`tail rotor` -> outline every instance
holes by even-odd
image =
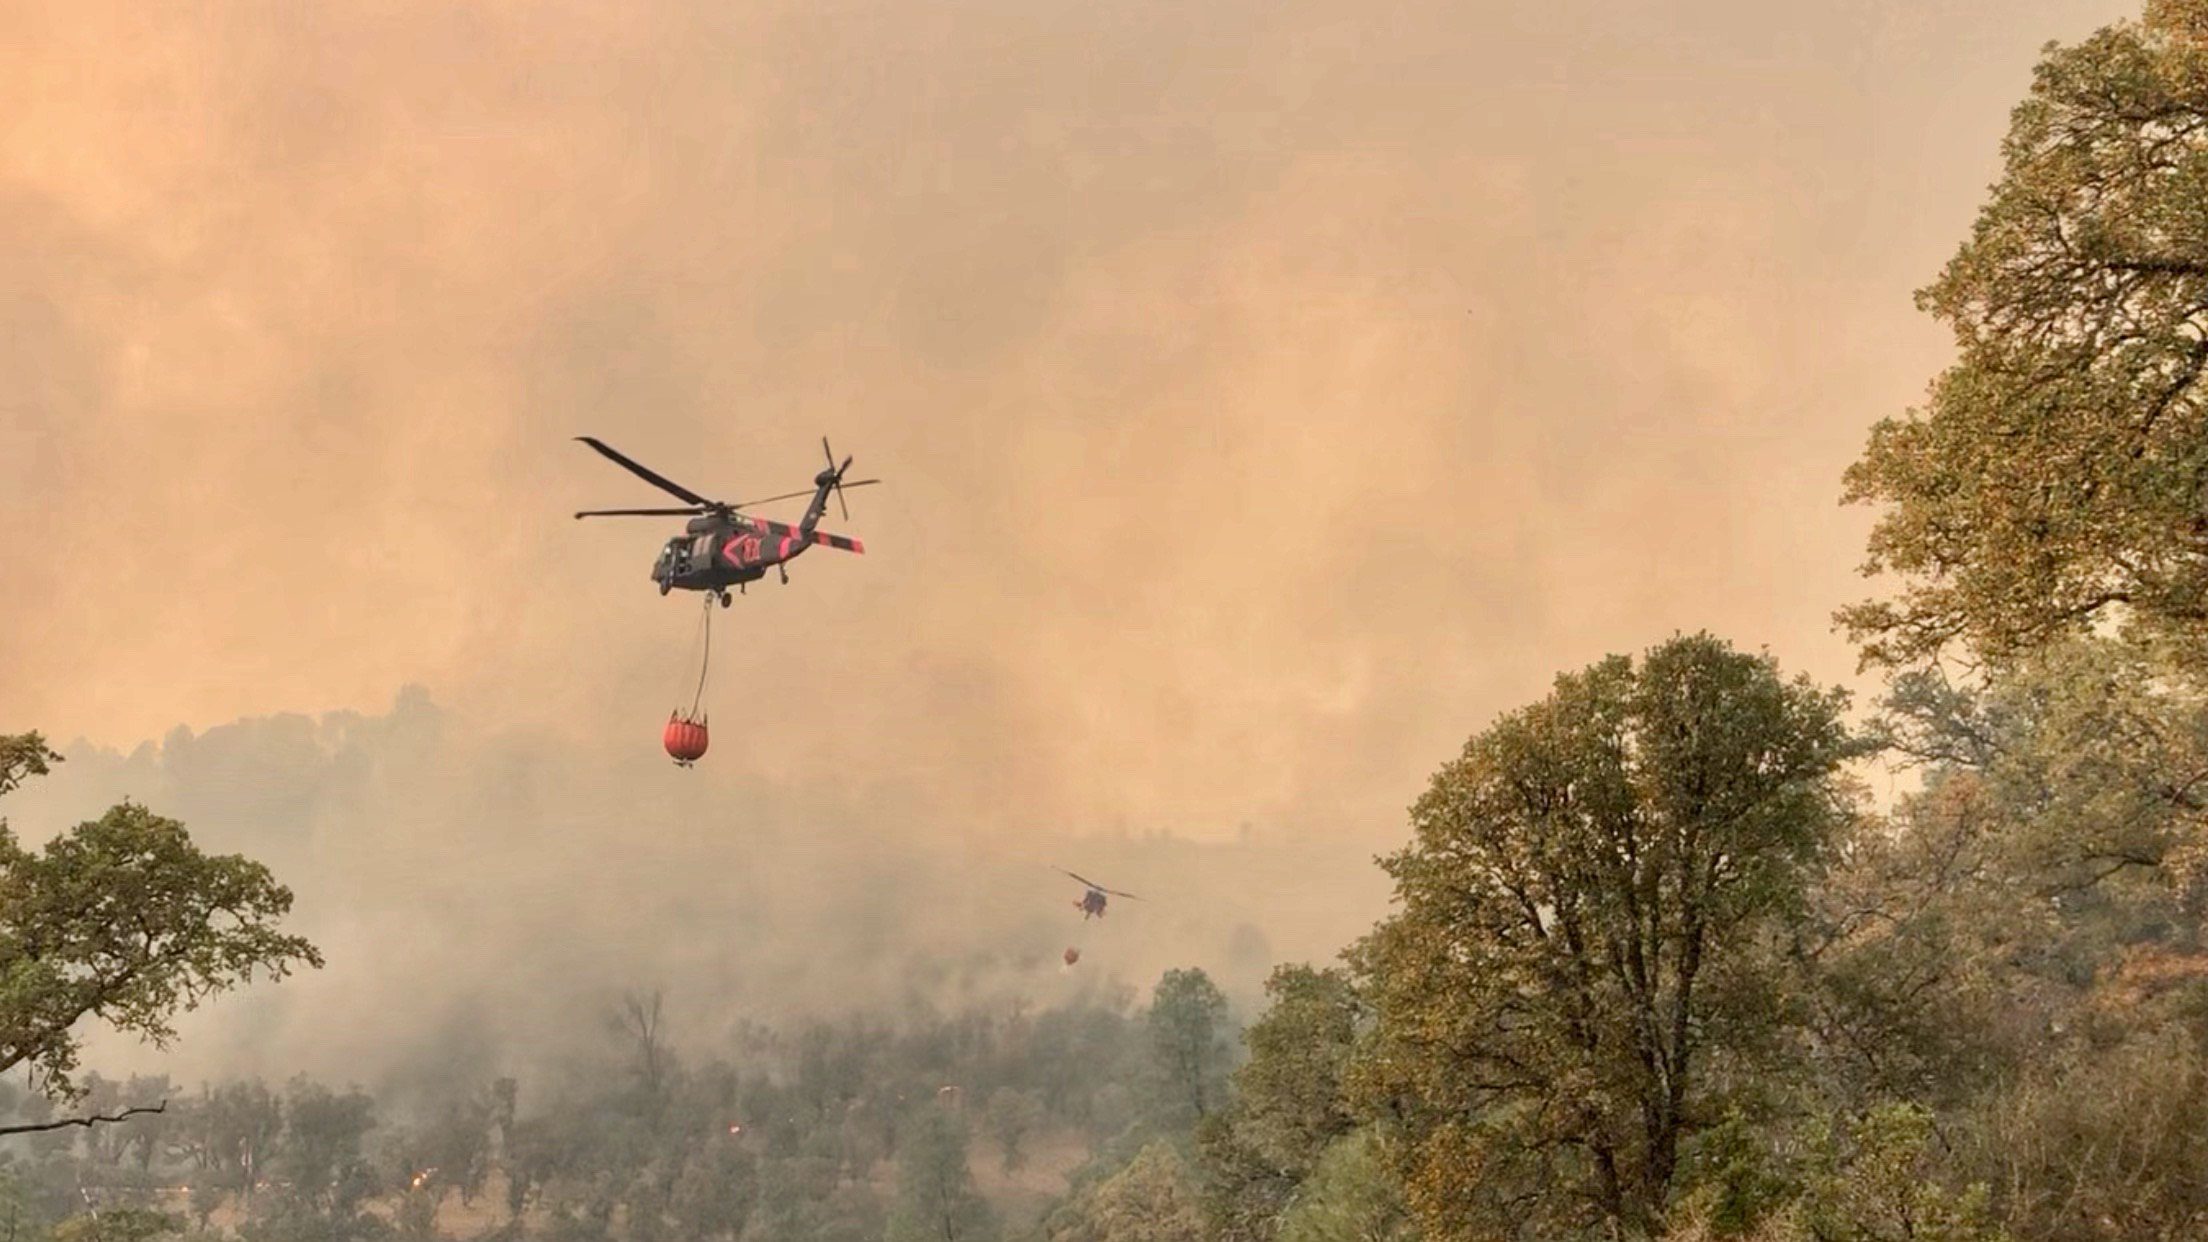
[[[843,491],[843,478],[855,458],[847,455],[838,466],[828,439],[825,435],[822,440],[824,455],[828,467],[825,477],[834,490],[840,509],[845,520],[849,521],[849,514]]]

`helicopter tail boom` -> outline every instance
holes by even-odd
[[[802,528],[766,519],[747,517],[743,519],[744,524],[765,536],[801,540],[803,546],[822,545],[858,554],[864,554],[863,542],[851,537],[815,530],[807,531]]]

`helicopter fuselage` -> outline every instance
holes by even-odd
[[[761,579],[770,567],[789,561],[811,544],[809,540],[799,540],[795,531],[785,534],[750,529],[751,522],[739,518],[736,527],[702,519],[692,521],[686,533],[667,540],[654,564],[651,577],[666,590],[720,591]]]
[[[650,574],[665,593],[674,589],[718,592],[762,579],[769,569],[789,562],[818,542],[853,552],[864,551],[860,541],[811,529],[811,518],[797,526],[733,513],[726,518],[702,517],[690,520],[684,533],[665,542]]]

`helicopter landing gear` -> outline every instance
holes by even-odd
[[[663,596],[669,595],[671,589],[671,584],[666,582],[661,582],[659,588],[659,593]]]
[[[732,607],[732,598],[725,590],[720,592],[718,597],[720,605],[724,608]]]
[[[781,584],[786,585],[789,580],[785,566],[778,564],[777,567]]]

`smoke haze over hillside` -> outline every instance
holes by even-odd
[[[1201,965],[1248,998],[1278,954],[1329,958],[1382,903],[1383,878],[1340,842],[1257,840],[1215,845],[1155,836],[1105,836],[1078,841],[1040,827],[1015,848],[975,849],[917,798],[899,813],[859,792],[796,796],[730,763],[685,773],[646,753],[587,755],[555,736],[478,728],[409,688],[387,712],[257,718],[197,733],[181,729],[132,753],[76,749],[54,773],[8,799],[14,826],[35,837],[128,796],[186,820],[207,849],[242,852],[268,863],[298,891],[294,926],[325,949],[328,969],[228,997],[184,1021],[182,1042],[164,1054],[109,1040],[96,1045],[100,1066],[354,1078],[537,1068],[594,1044],[598,1017],[623,992],[665,988],[676,1035],[692,1044],[725,1035],[738,1023],[782,1023],[884,1007],[1043,1004],[1101,987],[1140,987],[1170,966]],[[1085,926],[1070,905],[1080,888],[1051,869],[1065,861],[1142,897]],[[1068,944],[1087,955],[1074,972],[1059,961]]]
[[[332,964],[315,977],[226,999],[187,1028],[178,1064],[255,1070],[399,1064],[418,1031],[504,1039],[611,987],[658,982],[697,1024],[920,994],[1042,995],[1087,984],[1055,963],[1070,935],[1103,944],[1081,968],[1139,983],[1191,959],[1249,987],[1267,958],[1326,957],[1380,912],[1386,888],[1367,860],[1400,838],[1403,807],[1466,735],[1588,660],[1705,627],[1831,682],[1851,674],[1830,610],[1854,597],[1866,514],[1834,515],[1840,476],[1872,421],[1914,401],[1946,342],[1908,303],[1966,227],[2040,40],[2076,36],[2136,6],[2106,0],[1288,4],[711,3],[0,5],[0,726],[83,740],[57,775],[0,806],[34,840],[126,793],[275,868]],[[656,753],[661,713],[687,697],[694,603],[659,598],[644,575],[663,525],[570,522],[570,510],[662,500],[568,440],[592,432],[699,491],[736,499],[805,485],[824,432],[886,484],[851,496],[863,558],[818,551],[717,619],[712,755],[685,774]],[[1050,863],[1095,870],[1152,899],[1082,934]]]

